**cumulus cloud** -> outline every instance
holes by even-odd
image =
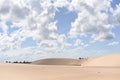
[[[114,38],[115,37],[113,32],[110,30],[112,30],[112,26],[109,22],[109,15],[111,15],[107,13],[110,11],[111,5],[110,6],[111,0],[104,0],[100,1],[92,0],[83,0],[85,1],[79,0],[74,0],[72,1],[73,11],[74,9],[77,10],[78,16],[79,17],[75,20],[76,21],[72,23],[72,27],[69,34],[72,36],[80,36],[91,35],[91,39],[92,38],[95,40],[100,40],[98,41],[105,40],[109,40]]]
[[[117,25],[116,26],[120,25],[120,4],[118,5],[117,5],[115,10],[112,10],[112,21],[113,25]]]
[[[0,29],[3,31],[0,31],[0,51],[15,50],[19,50],[13,53],[17,53],[20,51],[21,45],[23,41],[30,37],[36,42],[37,46],[34,47],[37,49],[32,50],[32,48],[28,49],[27,50],[26,54],[27,53],[31,52],[31,56],[34,51],[38,51],[34,53],[59,53],[61,50],[70,48],[70,47],[74,46],[78,47],[79,46],[88,46],[88,44],[85,44],[84,41],[80,40],[79,37],[84,36],[89,36],[95,41],[99,41],[110,40],[116,37],[112,30],[113,29],[115,25],[120,25],[120,5],[118,5],[114,10],[111,6],[111,1],[113,0],[0,0]],[[75,43],[69,43],[67,40],[69,39],[67,34],[59,34],[58,31],[57,25],[57,21],[54,20],[56,13],[56,11],[61,7],[63,7],[69,10],[69,11],[73,11],[77,13],[77,17],[74,22],[71,23],[71,27],[69,33],[68,33],[70,37],[74,37],[76,39]],[[7,32],[9,32],[11,28],[16,28],[17,30],[10,33]],[[11,25],[7,25],[7,21],[12,23]],[[23,52],[26,51],[26,49],[23,49]],[[117,43],[114,42],[112,45]],[[43,51],[43,52],[40,51],[44,50]]]
[[[69,7],[70,1],[71,0],[54,0],[54,3],[55,7]]]
[[[67,38],[65,34],[61,34],[60,36],[59,34],[58,40],[57,38],[58,43],[61,47],[61,49],[68,48],[72,46],[72,44],[67,42],[66,40]]]
[[[50,1],[52,0],[18,0],[16,1],[12,0],[6,1],[8,0],[1,0],[0,3],[0,18],[1,20],[0,25],[1,29],[2,27],[3,33],[0,34],[0,38],[2,39],[0,42],[1,43],[0,47],[2,47],[0,51],[5,50],[13,49],[17,49],[21,47],[21,43],[27,38],[30,37],[37,42],[37,46],[35,47],[44,47],[48,48],[55,47],[59,47],[63,48],[71,46],[71,44],[66,41],[66,36],[64,35],[59,35],[57,32],[57,27],[55,19],[54,21],[55,13],[58,7],[65,7],[69,5],[69,1],[65,0],[56,0],[52,2]],[[8,34],[9,28],[17,28],[17,30]],[[6,25],[7,20],[8,21],[12,23],[12,25]],[[6,42],[7,40],[7,44]]]
[[[114,38],[115,38],[115,34],[110,31],[111,32],[102,32],[97,34],[97,33],[92,35],[92,38],[95,40],[102,41],[106,40],[110,40]]]
[[[16,43],[16,45],[20,44],[25,38],[30,37],[31,37],[39,43],[43,40],[53,40],[57,39],[58,34],[57,33],[57,28],[55,20],[54,22],[55,10],[56,10],[52,3],[51,4],[50,0],[42,1],[44,0],[16,0],[18,1],[10,0],[1,0],[0,3],[0,20],[1,18],[0,26],[2,29],[4,33],[2,35],[1,33],[1,38],[5,38],[6,40],[0,41],[0,43],[6,44],[11,43],[9,44],[13,44]],[[10,34],[7,34],[8,29],[8,26],[6,24],[7,21],[11,22],[12,24],[13,25],[9,26],[11,28],[18,28],[18,30]],[[9,43],[4,42],[7,40],[9,41],[8,42]],[[17,41],[15,42],[13,43],[13,41]],[[4,37],[5,35],[7,37]],[[2,44],[1,47],[3,47]],[[9,39],[11,40],[10,42]]]
[[[76,47],[80,47],[84,48],[89,46],[89,44],[85,43],[81,40],[80,39],[76,39],[74,45]]]
[[[40,44],[37,44],[41,47],[48,48],[54,48],[52,47],[56,48],[58,44],[57,45],[57,41],[53,41],[52,39],[52,41],[48,40],[44,40],[43,42],[42,40]]]
[[[110,46],[114,46],[119,44],[120,43],[115,41],[108,44]]]
[[[3,34],[7,34],[8,28],[8,27],[4,21],[0,21],[0,27],[2,30]]]
[[[78,38],[75,42],[74,46],[83,46],[85,44],[79,39]]]

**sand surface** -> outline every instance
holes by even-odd
[[[112,54],[110,55],[103,56],[99,57],[96,57],[89,59],[82,64],[82,66],[102,66],[115,67],[120,67],[120,54]]]
[[[61,66],[45,65],[32,65],[16,64],[0,64],[0,80],[120,80],[120,68],[112,67],[88,67],[72,66]]]
[[[70,65],[72,66],[66,65],[42,65],[26,64],[16,64],[4,63],[0,63],[0,80],[120,80],[120,69],[119,65],[120,61],[119,61],[120,59],[119,54],[115,54],[117,55],[113,55],[102,57],[97,58],[89,59],[83,63],[82,64],[84,65],[80,66],[76,66]],[[59,61],[58,59],[58,61],[57,64]],[[55,62],[57,61],[52,61]]]

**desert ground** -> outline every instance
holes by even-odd
[[[0,63],[0,80],[120,80],[120,54],[114,54],[112,55],[107,55],[107,56],[91,58],[86,60],[78,60],[70,59],[72,60],[66,59],[52,59],[40,60],[36,61],[31,64],[22,64],[4,63]]]

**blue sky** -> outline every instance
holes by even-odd
[[[67,12],[69,11],[65,9],[67,8],[62,7],[64,8],[61,8],[57,11],[59,12],[56,12],[55,20],[56,20],[59,22],[57,23],[58,27],[58,33],[61,34],[66,34],[66,36],[69,31],[71,26],[71,22],[74,22],[77,17],[77,16],[76,12]],[[116,37],[115,39],[108,41],[101,42],[97,42],[91,45],[89,49],[94,50],[99,50],[97,51],[101,50],[105,50],[106,53],[106,51],[109,52],[105,54],[112,53],[119,53],[120,51],[120,45],[115,46],[117,47],[113,46],[110,46],[110,48],[107,44],[112,41],[120,41],[120,36],[119,38],[120,32],[120,28],[118,25],[118,27],[113,29],[112,31],[115,33]],[[117,6],[120,2],[120,0],[113,0],[111,4],[112,7],[115,8],[116,8],[116,4]],[[82,37],[83,41],[87,42],[91,39],[89,37],[87,38],[83,38]],[[95,55],[91,53],[90,55]],[[101,55],[104,53],[99,54]],[[72,42],[74,41],[69,41]]]
[[[114,7],[115,9],[116,5],[117,3],[117,6],[120,2],[119,0],[113,0],[111,4],[113,8]]]
[[[120,21],[120,0],[116,0],[110,1],[111,0],[95,1],[88,0],[83,1],[77,0],[70,0],[72,1],[66,0],[61,1],[53,0],[49,2],[50,1],[43,1],[43,3],[36,0],[27,1],[23,0],[13,1],[15,0],[10,0],[6,6],[4,0],[0,2],[0,48],[1,56],[3,59],[2,61],[6,60],[6,58],[10,60],[14,60],[13,57],[15,57],[15,60],[19,60],[24,59],[29,56],[29,60],[36,60],[40,58],[60,57],[73,58],[78,58],[79,56],[84,57],[98,56],[103,55],[115,53],[120,53]],[[21,5],[21,1],[23,1],[25,5]],[[7,57],[3,57],[3,55],[7,55]],[[22,54],[22,58],[18,58],[21,56]],[[110,23],[108,22],[111,21]]]
[[[70,12],[66,9],[68,8],[62,7],[64,8],[58,8],[58,11],[56,13],[55,20],[57,21],[58,31],[59,34],[66,34],[66,36],[69,31],[71,26],[71,22],[74,22],[77,17],[76,11],[75,13],[74,11]]]

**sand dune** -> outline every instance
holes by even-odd
[[[96,68],[89,67],[91,68],[87,67],[73,66],[67,66],[63,65],[65,66],[47,65],[35,65],[25,64],[27,65],[21,64],[8,64],[10,63],[6,64],[0,63],[0,80],[119,80],[120,78],[120,68],[113,68],[115,67],[109,68],[102,68],[104,67],[100,68],[100,67],[98,68],[94,67]]]
[[[48,59],[40,60],[36,61],[31,64],[18,64],[4,63],[0,63],[0,80],[120,80],[120,54],[115,54],[113,55],[105,56],[101,57],[93,58],[87,60],[83,60],[67,59]],[[77,65],[75,64],[80,65],[82,64],[82,66],[75,66]],[[41,65],[38,65],[39,63]],[[70,65],[72,66],[67,66]],[[36,63],[37,65],[35,65]],[[59,66],[60,65],[62,66]]]
[[[80,66],[84,66],[82,67],[87,66],[106,66],[113,67],[111,66],[116,67],[120,67],[120,54],[114,54],[105,56],[100,57],[96,57],[87,59],[76,60],[78,59],[61,59],[63,58],[59,59],[45,59],[36,61],[31,64],[44,65],[69,65]]]
[[[81,64],[86,60],[83,59],[79,60],[75,59],[71,59],[59,58],[54,59],[56,58],[51,59],[53,58],[49,59],[44,59],[33,62],[32,64],[43,65],[72,65],[81,66]]]
[[[120,67],[120,54],[113,54],[111,55],[110,55],[99,57],[89,59],[85,62],[81,65],[83,66],[106,66],[113,67],[111,66],[116,67]]]

